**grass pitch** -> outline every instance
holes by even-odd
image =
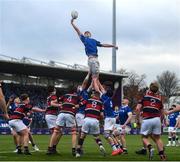
[[[136,150],[142,147],[140,135],[129,135],[127,136],[127,140],[128,154],[125,155],[111,156],[111,149],[107,142],[105,141],[103,137],[101,138],[105,147],[107,152],[107,156],[103,157],[100,153],[96,143],[95,142],[92,136],[88,136],[85,141],[84,144],[84,154],[81,158],[76,158],[71,155],[71,136],[67,135],[68,136],[63,136],[57,148],[57,149],[59,153],[58,155],[51,155],[49,156],[45,154],[46,152],[49,140],[49,136],[47,135],[35,135],[34,138],[37,145],[40,149],[40,152],[32,152],[32,155],[16,155],[18,154],[12,152],[15,148],[15,147],[13,143],[12,136],[8,135],[0,135],[0,161],[147,161],[148,159],[148,155],[144,156],[145,155],[139,155],[135,154]],[[169,161],[180,161],[180,147],[166,147],[166,152]],[[160,160],[158,155],[156,154],[158,153],[156,148],[154,145],[155,149],[155,153],[154,158],[155,161]],[[166,145],[167,142],[167,136],[163,136],[163,140]],[[33,150],[31,147],[30,145],[30,149]]]

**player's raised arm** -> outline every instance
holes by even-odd
[[[81,31],[79,29],[74,23],[74,19],[71,19],[71,25],[72,25],[74,29],[80,37],[81,34],[82,35]]]
[[[91,78],[90,77],[91,75],[89,71],[86,77],[83,81],[82,86],[81,84],[82,90],[87,89],[88,84]]]
[[[117,51],[118,47],[118,46],[110,44],[101,44],[101,47],[111,48],[115,48]]]

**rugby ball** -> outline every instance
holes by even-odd
[[[78,16],[78,12],[74,10],[74,11],[71,12],[71,15],[72,19],[76,19]]]

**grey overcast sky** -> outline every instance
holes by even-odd
[[[79,64],[86,65],[87,61],[83,46],[70,24],[70,14],[72,10],[76,10],[80,13],[76,23],[82,31],[88,30],[92,32],[92,37],[104,43],[112,43],[112,0],[0,0],[0,53],[6,55],[18,58],[22,58],[24,56],[45,61],[53,60],[70,64],[78,63]],[[149,82],[156,79],[156,76],[166,70],[174,71],[180,78],[180,0],[117,0],[117,44],[120,48],[117,52],[117,69],[123,68],[129,71],[133,70],[140,74],[146,74],[146,81]],[[99,48],[99,58],[102,70],[111,70],[111,49],[103,48]]]

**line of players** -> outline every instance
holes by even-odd
[[[30,135],[30,131],[23,121],[23,119],[28,117],[30,112],[32,111],[45,113],[45,117],[48,127],[51,131],[51,136],[48,149],[46,154],[57,154],[56,147],[63,134],[63,128],[65,127],[71,129],[72,139],[72,155],[78,157],[82,155],[83,151],[83,143],[87,134],[92,134],[102,154],[105,155],[106,153],[105,149],[100,138],[100,120],[104,121],[104,136],[112,148],[112,156],[127,152],[125,137],[125,131],[131,120],[132,116],[132,111],[129,107],[127,98],[123,100],[123,105],[120,109],[119,113],[115,117],[112,101],[113,91],[108,86],[102,85],[100,92],[92,90],[91,85],[87,90],[87,87],[90,76],[88,75],[85,79],[81,86],[77,88],[72,88],[70,92],[64,95],[57,99],[56,92],[55,87],[49,87],[49,96],[47,100],[48,107],[44,110],[30,105],[30,101],[27,94],[22,94],[20,97],[21,103],[17,104],[15,109],[10,115],[9,125],[18,135],[20,139],[16,142],[17,148],[17,153],[22,155],[22,146],[24,146],[24,154],[29,155],[31,154],[28,148],[28,144]],[[37,148],[37,146],[32,141],[33,146]],[[116,121],[121,122],[116,125]],[[121,138],[119,139],[119,134]],[[16,100],[13,101],[17,102]]]
[[[124,147],[123,149],[116,137],[118,137],[120,133],[124,132],[125,128],[124,126],[130,122],[132,113],[128,105],[128,101],[123,99],[123,106],[120,110],[119,115],[122,126],[118,125],[114,125],[115,123],[115,116],[113,112],[112,102],[111,98],[113,93],[112,90],[105,86],[102,88],[100,93],[93,91],[90,97],[88,93],[90,90],[90,88],[86,90],[87,78],[86,78],[81,87],[78,88],[78,94],[74,88],[70,93],[63,96],[59,98],[59,102],[57,99],[54,88],[49,88],[50,95],[48,98],[48,108],[44,110],[34,107],[29,104],[29,99],[28,95],[24,94],[20,97],[22,103],[17,102],[18,104],[14,111],[10,115],[10,119],[9,124],[17,133],[20,139],[17,143],[18,154],[23,152],[21,150],[21,145],[25,146],[24,147],[24,153],[29,155],[30,153],[28,147],[29,135],[29,131],[23,122],[24,117],[27,117],[30,110],[40,112],[46,112],[46,119],[48,126],[52,130],[52,134],[48,149],[47,154],[52,154],[56,153],[56,147],[62,135],[62,128],[65,126],[71,128],[72,132],[72,154],[77,157],[81,156],[83,151],[82,148],[83,143],[87,133],[89,133],[94,135],[96,142],[99,146],[101,152],[105,155],[105,150],[99,137],[99,120],[100,118],[104,119],[104,135],[110,144],[113,150],[111,155],[116,155],[120,154],[124,151],[126,153],[126,148],[125,139],[123,135],[122,136],[121,141]],[[160,118],[163,113],[161,114],[159,110],[162,110],[162,104],[159,97],[158,93],[156,94],[158,87],[154,82],[150,87],[150,91],[148,91],[139,104],[143,109],[142,113],[143,119],[141,130],[142,137],[145,148],[148,148],[150,152],[150,156],[153,151],[152,145],[148,142],[148,137],[150,137],[154,140],[157,145],[161,159],[165,161],[164,149],[162,141],[160,139],[161,130]],[[179,110],[178,107],[165,113],[170,115],[168,117],[170,121],[170,126],[175,126],[171,123],[176,123],[175,127],[179,127],[180,123],[178,117],[178,121],[176,122],[177,112],[176,115],[171,113],[173,113]],[[78,124],[79,128],[78,144],[76,147],[76,130]],[[146,153],[140,150],[142,152],[135,152],[139,154]],[[156,93],[151,88],[151,87],[155,88]],[[124,107],[126,111],[123,110]],[[159,109],[157,112],[157,107]]]

